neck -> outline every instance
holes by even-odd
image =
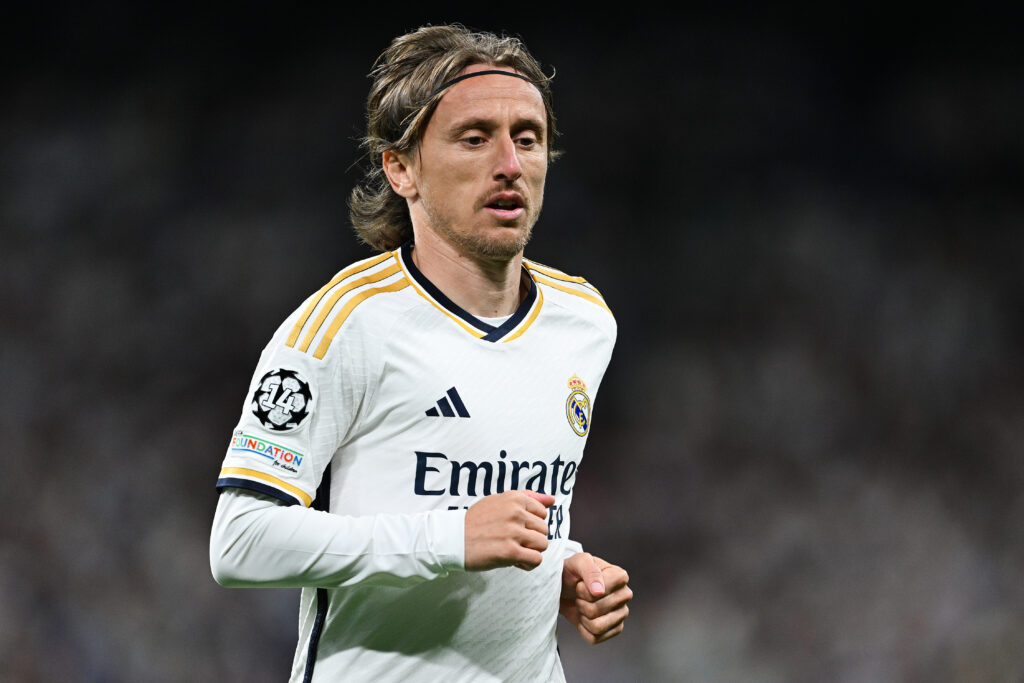
[[[484,259],[463,254],[453,246],[430,231],[417,232],[412,258],[417,268],[452,301],[471,314],[478,317],[498,317],[512,314],[516,311],[524,297],[521,272],[522,252],[509,259]]]

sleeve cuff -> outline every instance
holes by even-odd
[[[449,571],[465,571],[465,523],[466,509],[458,510],[440,510],[432,511],[427,514],[427,526],[429,542],[436,558],[443,569]]]
[[[313,497],[296,486],[264,472],[249,468],[224,466],[221,470],[217,484],[218,489],[229,487],[245,488],[276,497],[287,504],[298,504],[308,508],[313,503]]]

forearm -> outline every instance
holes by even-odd
[[[305,587],[333,587],[367,582],[390,583],[431,579],[462,568],[464,563],[464,512],[452,511],[364,516],[340,516],[297,506],[282,506],[269,497],[236,489],[227,489],[220,496],[211,534],[210,561],[214,578],[224,586]]]

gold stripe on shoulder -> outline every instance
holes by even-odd
[[[295,324],[286,342],[287,346],[294,347],[303,328],[317,306],[326,294],[330,290],[347,278],[364,271],[382,262],[393,255],[393,252],[386,252],[375,257],[353,264],[339,273],[318,291]]]
[[[577,276],[572,276],[549,266],[545,266],[534,261],[524,259],[524,264],[528,269],[547,276],[549,278],[566,282],[571,282],[583,285],[600,295],[598,289],[584,278]]]
[[[611,311],[602,298],[587,293],[574,288],[563,285],[536,272],[534,276],[537,281],[554,288],[589,301],[608,311],[611,315]]]
[[[388,267],[358,279],[348,282],[332,294],[310,327],[299,349],[304,352],[308,350],[313,340],[322,327],[327,318],[331,313],[334,307],[341,298],[350,292],[365,285],[381,281],[399,272],[400,266],[395,263]]]
[[[238,475],[262,480],[293,495],[302,501],[307,508],[312,504],[312,497],[300,489],[273,476],[259,471],[246,468],[234,467],[222,467],[220,475]]]
[[[314,354],[314,358],[323,359],[326,354],[333,339],[347,318],[358,305],[367,299],[377,294],[400,291],[411,284],[404,274],[402,278],[386,286],[367,289],[352,297],[338,313],[334,318]]]
[[[527,318],[514,333],[502,340],[502,343],[507,343],[519,337],[533,324],[539,313],[543,304],[543,294],[540,288],[537,286],[537,300],[534,304],[533,310]]]

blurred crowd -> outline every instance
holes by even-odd
[[[619,322],[619,343],[600,395],[573,506],[573,533],[587,548],[628,568],[636,595],[625,634],[594,649],[564,630],[560,649],[569,681],[799,682],[1024,680],[1024,198],[1020,191],[1024,164],[1024,62],[996,21],[886,22],[835,16],[812,21],[702,15],[676,23],[642,20],[572,27],[462,18],[470,26],[519,33],[542,62],[556,67],[555,101],[565,154],[550,170],[545,208],[527,255],[589,279],[603,292]],[[201,33],[182,23],[133,33],[125,22],[79,10],[23,44],[0,106],[0,288],[0,432],[7,438],[0,537],[0,681],[278,681],[286,679],[297,629],[297,590],[224,590],[209,575],[207,549],[216,475],[260,350],[285,315],[345,264],[370,254],[349,229],[345,201],[360,172],[358,144],[369,66],[391,37],[426,20],[356,30],[335,17],[230,24],[227,13]]]

